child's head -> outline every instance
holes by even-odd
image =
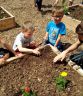
[[[52,12],[52,15],[53,19],[57,25],[60,21],[61,22],[62,19],[64,14],[64,10],[61,8],[56,8],[58,9],[54,9]]]
[[[78,35],[79,40],[83,41],[83,22],[81,22],[76,28],[76,32]]]
[[[35,30],[34,25],[29,21],[28,21],[24,22],[24,24],[22,26],[22,31],[24,35],[25,38],[28,38],[32,36]]]

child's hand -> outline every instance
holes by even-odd
[[[66,53],[67,55],[66,51],[63,51],[63,52],[55,57],[53,61],[55,63],[60,60],[61,61],[63,61],[66,57]]]
[[[0,64],[3,64],[5,62],[4,58],[0,58]]]
[[[17,52],[15,56],[20,57],[24,56],[25,54],[18,52],[20,53]]]
[[[39,56],[40,54],[41,53],[37,50],[35,49],[34,48],[33,53]]]
[[[33,42],[30,42],[29,46],[32,47],[34,47],[36,45],[35,41],[31,41]]]

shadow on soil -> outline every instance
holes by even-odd
[[[46,5],[42,5],[42,8],[52,8],[52,5],[50,4]]]
[[[48,13],[52,13],[52,5],[50,4],[46,5],[42,5],[43,10],[42,8],[41,13],[43,15],[46,15]]]
[[[6,29],[4,30],[0,30],[0,32],[2,32],[7,31],[12,29],[22,27],[20,25],[16,23],[15,27]]]

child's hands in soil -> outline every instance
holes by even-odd
[[[67,52],[65,51],[63,51],[63,52],[55,57],[53,61],[55,64],[57,61],[61,61],[62,62],[66,57]]]
[[[34,49],[33,52],[35,54],[38,56],[40,55],[40,52],[36,49]]]

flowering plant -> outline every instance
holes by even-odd
[[[23,84],[19,83],[19,89],[17,89],[17,94],[16,92],[15,96],[37,96],[37,94],[31,90],[31,89],[28,84],[28,82],[24,82],[27,84],[23,86],[21,85]]]
[[[21,95],[18,96],[37,96],[37,94],[32,91],[29,87],[22,86],[20,89]]]
[[[55,78],[55,81],[57,89],[60,91],[64,90],[66,88],[69,81],[69,80],[66,79],[65,77],[66,77],[68,73],[66,72],[61,72],[59,76]]]
[[[60,73],[60,76],[65,77],[69,74],[68,73],[64,71]]]

